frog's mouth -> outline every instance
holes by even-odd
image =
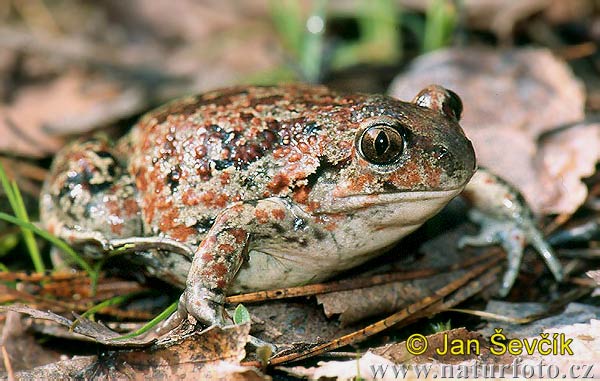
[[[409,191],[386,193],[364,194],[350,195],[333,199],[331,203],[323,206],[321,211],[327,213],[340,213],[365,209],[369,209],[378,206],[387,206],[393,208],[432,209],[438,210],[459,194],[464,189],[464,185],[453,189],[445,190],[423,191]]]

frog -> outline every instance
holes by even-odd
[[[517,190],[477,165],[474,149],[459,124],[463,106],[458,94],[437,85],[426,86],[409,103],[381,94],[340,93],[318,85],[289,84],[273,86],[235,86],[177,99],[144,115],[125,136],[115,142],[102,136],[76,141],[56,155],[43,189],[40,204],[42,226],[92,258],[100,258],[123,242],[136,243],[134,258],[149,274],[183,289],[174,321],[191,319],[204,325],[226,325],[229,321],[223,305],[228,294],[295,286],[320,282],[363,263],[388,250],[434,215],[462,192],[477,207],[471,217],[483,227],[478,235],[463,237],[458,246],[501,244],[508,252],[508,266],[499,291],[505,295],[515,282],[525,246],[533,244],[557,279],[562,279],[562,269]]]

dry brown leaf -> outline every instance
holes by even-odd
[[[238,365],[245,355],[244,347],[248,339],[249,325],[237,325],[220,329],[215,327],[201,333],[195,333],[184,338],[170,341],[169,345],[156,346],[139,350],[113,351],[106,351],[101,356],[79,357],[16,374],[19,379],[70,379],[74,378],[91,379],[133,379],[137,380],[158,379],[170,379],[193,380],[203,379],[252,380],[263,380],[268,379],[255,369]]]
[[[9,104],[0,104],[0,133],[3,137],[0,141],[0,151],[18,155],[40,157],[53,153],[63,145],[63,139],[56,135],[56,126],[82,118],[104,103],[113,101],[120,93],[117,85],[104,80],[98,81],[78,71],[70,71],[49,82],[24,87],[20,89],[14,101]],[[54,126],[54,132],[49,132]]]
[[[75,334],[80,335],[84,338],[89,338],[96,342],[115,347],[122,347],[126,348],[133,347],[144,347],[154,343],[157,339],[146,337],[135,337],[124,339],[119,339],[123,334],[111,330],[104,325],[84,318],[79,317],[77,325],[73,325],[73,321],[50,311],[41,311],[22,304],[13,304],[5,306],[0,306],[0,312],[7,311],[20,313],[30,316],[35,319],[47,320],[67,328],[73,327],[72,330]]]
[[[238,325],[221,328],[213,327],[201,332],[196,331],[191,327],[183,328],[166,336],[155,339],[141,337],[115,340],[122,335],[96,322],[81,318],[72,331],[114,349],[105,351],[103,355],[85,363],[85,368],[73,368],[73,363],[54,364],[18,374],[22,378],[40,377],[47,378],[64,378],[81,377],[85,379],[101,377],[112,379],[117,378],[128,378],[141,379],[152,378],[205,379],[260,380],[265,379],[256,369],[239,366],[240,362],[245,356],[244,348],[249,339],[250,324]],[[0,311],[20,312],[36,319],[48,320],[66,327],[72,326],[73,321],[49,312],[36,310],[26,306],[16,304],[1,307]],[[76,364],[81,365],[81,359],[77,359]],[[117,350],[113,348],[121,348],[126,350]]]
[[[213,327],[201,333],[196,333],[177,340],[172,340],[169,344],[137,351],[120,351],[110,352],[96,363],[84,371],[84,378],[100,377],[111,378],[133,377],[137,379],[175,379],[191,380],[206,379],[261,380],[265,379],[253,368],[243,367],[238,364],[245,356],[244,348],[249,338],[250,324],[244,324],[221,328]],[[105,366],[106,362],[115,366],[111,369]]]
[[[109,2],[119,25],[132,30],[132,34],[142,34],[148,38],[157,37],[154,43],[166,45],[164,55],[159,62],[152,63],[163,69],[167,73],[187,78],[188,88],[171,96],[181,95],[182,92],[200,92],[237,83],[257,73],[265,73],[284,63],[284,55],[273,26],[267,1],[237,2],[233,3],[213,0],[200,2],[191,0],[179,1],[175,4],[168,0],[160,0],[149,2],[136,0],[127,2],[115,1]],[[173,45],[172,40],[180,41],[178,45]]]
[[[20,314],[13,312],[9,312],[4,315],[6,317],[5,324],[0,327],[1,334],[0,339],[0,347],[4,347],[8,356],[8,360],[13,371],[19,371],[28,369],[57,361],[60,359],[61,354],[51,349],[40,345],[34,336],[26,333],[27,327],[22,321]],[[0,352],[0,373],[7,370],[4,368],[5,360]]]
[[[174,3],[168,0],[157,0],[150,2],[139,0],[124,1],[108,1],[112,12],[118,20],[129,27],[140,31],[149,30],[154,34],[171,41],[176,40],[190,41],[210,38],[216,34],[227,32],[234,28],[238,28],[243,24],[254,24],[269,19],[268,2],[264,0],[255,0],[251,2],[224,2],[216,0],[207,0],[200,2],[193,0],[181,0]]]
[[[581,123],[584,117],[584,94],[582,86],[566,65],[547,50],[541,49],[517,49],[501,51],[473,48],[456,48],[436,52],[421,57],[414,61],[407,72],[397,77],[390,88],[390,94],[401,99],[411,99],[419,89],[436,82],[457,92],[464,101],[464,113],[461,123],[475,147],[479,163],[501,176],[518,187],[536,213],[572,213],[584,200],[585,190],[579,179],[591,175],[600,156],[600,133],[597,125],[579,126],[558,130],[565,125]],[[550,132],[549,137],[538,142],[539,137]]]
[[[432,277],[407,281],[396,282],[360,289],[330,293],[317,296],[317,301],[323,305],[324,311],[327,316],[339,314],[339,319],[342,325],[348,325],[368,317],[377,316],[394,313],[403,308],[432,294],[433,291],[464,275],[469,270],[459,270],[455,271],[445,271]],[[467,232],[463,225],[462,229],[453,230],[440,235],[422,245],[420,250],[423,254],[418,261],[406,262],[399,255],[396,267],[406,270],[449,267],[465,259],[465,251],[457,248],[456,241]],[[484,254],[486,249],[476,248],[469,248],[469,255],[474,256]],[[471,295],[463,296],[465,299]]]
[[[586,200],[588,193],[586,185],[581,182],[582,178],[592,176],[596,169],[596,164],[600,158],[600,124],[581,124],[554,134],[543,140],[539,151],[535,158],[537,162],[539,187],[537,191],[544,190],[538,194],[541,213],[548,213],[571,212]]]

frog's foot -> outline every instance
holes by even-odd
[[[177,314],[184,318],[190,315],[198,322],[206,326],[210,326],[214,325],[221,326],[227,325],[227,321],[225,318],[225,311],[224,306],[225,298],[224,294],[200,287],[192,287],[188,286],[184,291],[180,299]]]
[[[552,249],[534,223],[531,212],[518,192],[505,182],[486,171],[479,170],[467,187],[468,197],[475,205],[477,209],[469,212],[470,219],[482,226],[479,235],[463,237],[458,243],[461,248],[467,245],[482,246],[497,244],[501,245],[507,253],[508,259],[508,269],[504,275],[499,295],[506,296],[516,280],[523,255],[524,248],[531,244],[542,257],[556,279],[561,282],[563,278],[563,271],[562,266],[554,254]],[[475,195],[476,191],[480,195]]]
[[[507,295],[516,280],[523,255],[523,251],[526,244],[527,239],[524,231],[516,226],[510,221],[501,221],[488,217],[477,211],[471,211],[469,217],[474,221],[481,225],[481,230],[478,235],[462,237],[458,242],[458,245],[461,249],[468,245],[473,246],[487,246],[497,244],[501,245],[507,253],[508,259],[508,268],[504,275],[499,293],[503,297]]]

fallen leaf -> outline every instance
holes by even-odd
[[[104,103],[113,101],[119,94],[118,85],[105,81],[96,81],[91,77],[78,71],[72,70],[51,81],[43,83],[30,85],[19,89],[14,101],[8,104],[0,104],[0,134],[4,137],[0,142],[0,151],[17,155],[39,157],[48,155],[59,149],[64,143],[63,138],[52,132],[47,128],[65,123],[73,123],[74,119],[84,118],[97,107]]]
[[[497,328],[502,328],[507,337],[532,337],[540,334],[545,329],[555,328],[570,325],[587,323],[600,317],[600,307],[593,306],[579,303],[570,303],[561,313],[526,324],[513,324],[505,322],[493,321],[488,322],[485,327],[481,327],[478,331],[486,337],[490,337]],[[486,307],[486,312],[497,314],[508,317],[519,318],[525,318],[546,311],[548,307],[541,303],[517,303],[501,301],[490,301]]]
[[[437,83],[455,91],[463,100],[464,112],[461,124],[474,144],[479,164],[488,168],[517,187],[536,213],[571,213],[581,205],[587,193],[580,179],[591,174],[600,156],[600,130],[597,125],[587,125],[583,123],[585,101],[583,87],[566,65],[547,50],[529,48],[500,51],[478,48],[451,48],[419,57],[411,65],[408,71],[398,76],[390,87],[389,94],[401,99],[410,99],[422,88],[432,83]]]
[[[185,337],[170,341],[170,343],[137,350],[106,350],[99,356],[78,357],[15,374],[20,379],[70,379],[74,378],[91,379],[170,379],[195,380],[199,379],[258,380],[266,379],[257,369],[238,365],[245,355],[244,348],[248,339],[250,325],[227,326],[222,329],[215,327],[201,333],[195,332]]]
[[[37,341],[35,337],[27,333],[27,325],[22,322],[21,315],[15,312],[9,312],[5,314],[6,319],[4,325],[0,327],[1,334],[0,341],[0,347],[4,347],[8,355],[8,359],[13,371],[17,371],[24,370],[54,362],[59,360],[61,355],[59,352],[43,346]],[[0,373],[7,370],[4,367],[5,360],[0,352]]]
[[[101,324],[84,318],[79,317],[78,324],[74,325],[72,331],[76,334],[92,339],[96,342],[115,347],[144,347],[156,342],[155,338],[134,337],[125,339],[120,339],[123,334],[116,332]],[[5,311],[16,312],[30,316],[35,319],[49,320],[64,327],[72,328],[74,322],[62,316],[49,311],[41,311],[22,304],[11,304],[13,305],[0,306],[0,312]]]
[[[534,353],[532,356],[526,353],[522,356],[522,372],[525,365],[530,365],[529,368],[534,369],[542,362],[548,368],[552,366],[558,370],[559,374],[564,374],[574,378],[583,378],[588,370],[587,376],[591,378],[598,374],[598,370],[594,366],[600,363],[600,320],[596,319],[591,319],[588,323],[567,325],[559,327],[546,328],[538,334],[524,339],[531,342],[536,339],[542,339],[544,334],[552,342],[556,341],[556,350],[549,354]],[[538,372],[535,376],[544,377],[544,373],[540,374]],[[559,343],[569,342],[565,347]],[[568,347],[572,354],[565,349]]]
[[[424,254],[416,261],[403,261],[400,255],[395,267],[405,270],[435,268],[440,269],[437,275],[420,279],[396,282],[360,289],[323,294],[317,296],[317,301],[323,305],[325,314],[329,317],[339,314],[339,319],[343,326],[351,324],[368,317],[381,316],[394,313],[403,308],[433,294],[435,290],[466,274],[467,269],[463,269],[451,271],[450,267],[465,259],[465,250],[459,250],[455,244],[460,237],[466,233],[464,225],[461,229],[449,231],[423,244],[419,250]],[[469,248],[470,258],[485,254],[487,249],[475,248]],[[469,294],[461,296],[465,299],[473,295]],[[471,292],[478,292],[477,287]],[[377,273],[377,268],[371,270]],[[461,301],[456,300],[454,304]]]
[[[580,124],[551,135],[544,140],[536,157],[539,171],[539,187],[537,191],[544,190],[538,194],[541,213],[572,212],[586,200],[588,193],[588,188],[580,179],[594,175],[596,168],[596,164],[600,158],[600,124]]]

